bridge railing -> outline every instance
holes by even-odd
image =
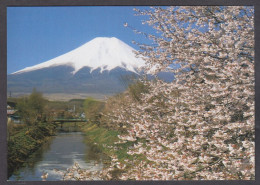
[[[72,119],[60,118],[57,118],[53,119],[53,122],[87,122],[87,120],[85,119],[78,119],[76,118]]]

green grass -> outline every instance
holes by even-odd
[[[106,129],[98,126],[92,123],[88,123],[83,127],[83,131],[86,135],[87,140],[89,140],[93,143],[97,143],[96,144],[103,152],[107,154],[111,154],[111,150],[106,146],[113,146],[114,144],[114,142],[118,141],[118,136],[117,138],[118,133],[117,131],[109,130]]]

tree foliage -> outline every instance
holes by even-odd
[[[86,98],[83,104],[84,109],[86,118],[91,121],[96,122],[100,121],[99,120],[100,113],[104,106],[104,103],[100,101],[94,99],[90,97],[88,98]]]
[[[21,118],[24,122],[25,123],[29,125],[37,123],[37,122],[42,120],[44,111],[45,111],[46,99],[44,99],[42,93],[36,91],[36,89],[33,89],[33,92],[27,97],[20,98],[17,103],[17,107],[18,113],[21,117]]]
[[[141,93],[138,101],[127,101],[112,111],[114,116],[110,117],[112,122],[120,124],[127,124],[127,132],[119,136],[121,143],[132,143],[128,150],[129,155],[144,155],[147,160],[141,161],[129,160],[124,163],[119,161],[117,156],[112,156],[114,166],[127,171],[119,178],[140,180],[155,179],[167,180],[198,179],[212,180],[253,179],[255,175],[254,132],[254,31],[253,7],[196,6],[192,7],[173,7],[163,8],[157,7],[142,11],[136,10],[138,15],[150,17],[143,23],[151,25],[161,36],[144,33],[153,41],[153,45],[139,44],[141,49],[137,54],[146,61],[146,70],[155,74],[166,69],[174,63],[179,68],[171,68],[176,78],[173,82],[167,83],[159,80],[155,81],[144,81],[145,87],[149,88],[149,93]],[[132,164],[130,167],[124,164]]]

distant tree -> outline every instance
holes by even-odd
[[[90,97],[86,99],[85,100],[83,105],[86,117],[86,119],[87,119],[94,122],[98,122],[99,117],[100,113],[104,106],[104,103],[100,101],[94,99]]]
[[[29,97],[24,97],[19,99],[17,105],[18,114],[20,115],[22,120],[27,124],[29,125],[36,124],[37,122],[42,120],[44,111],[44,108],[46,104],[46,99],[44,99],[42,93],[36,91],[36,89],[33,89],[33,91],[30,95]]]
[[[41,120],[43,112],[44,112],[44,108],[46,104],[46,100],[43,96],[41,92],[38,92],[34,87],[33,91],[29,97],[29,105],[31,108],[32,109],[36,112],[37,118],[39,120]]]

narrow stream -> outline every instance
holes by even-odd
[[[62,171],[73,166],[74,163],[77,162],[81,168],[90,170],[91,171],[100,171],[103,167],[103,161],[105,157],[102,153],[98,152],[95,148],[89,144],[84,142],[84,135],[80,132],[68,132],[64,133],[59,133],[51,140],[45,144],[26,161],[23,166],[10,177],[9,180],[14,181],[20,180],[25,181],[42,181],[41,176],[44,172],[48,173],[47,181],[51,181],[62,180],[62,176],[57,170]]]

